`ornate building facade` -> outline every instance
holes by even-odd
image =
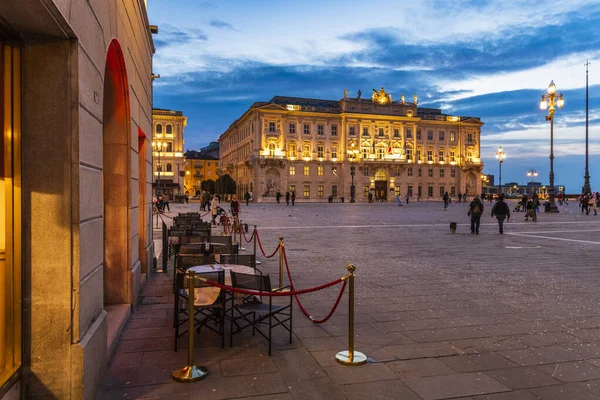
[[[185,174],[184,163],[184,129],[187,124],[187,117],[183,116],[182,111],[169,110],[154,108],[152,113],[153,125],[153,185],[156,192],[168,194],[172,200],[175,195],[184,195],[184,178]]]
[[[350,98],[345,90],[344,97],[337,101],[276,96],[268,102],[256,102],[219,137],[221,169],[231,174],[237,182],[238,193],[253,192],[255,201],[265,201],[278,192],[295,191],[298,200],[326,201],[328,197],[350,199],[351,187],[354,182],[356,202],[367,201],[369,192],[374,199],[385,201],[407,193],[425,200],[439,200],[446,191],[453,197],[460,193],[474,195],[481,191],[480,129],[483,124],[479,118],[447,115],[439,109],[418,107],[416,94],[410,103],[402,95],[400,100],[393,101],[391,94],[382,89],[373,91],[371,98],[362,98],[360,90],[356,98]],[[352,179],[351,168],[355,173]]]
[[[219,159],[210,153],[205,153],[201,151],[189,151],[185,153],[185,183],[184,181],[185,194],[191,196],[198,195],[203,191],[202,186],[202,182],[212,180],[214,183],[218,177]]]

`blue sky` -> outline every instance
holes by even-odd
[[[585,61],[590,59],[589,90],[589,160],[592,190],[600,190],[600,1],[549,1],[491,0],[419,1],[375,0],[368,2],[309,0],[290,2],[267,0],[149,0],[150,24],[159,25],[159,34],[154,36],[157,50],[154,59],[154,73],[162,75],[154,84],[154,107],[182,110],[188,117],[185,148],[196,149],[214,140],[255,101],[267,101],[276,95],[340,99],[346,87],[353,96],[359,89],[366,93],[383,85],[397,100],[403,92],[409,98],[417,92],[422,106],[442,108],[448,114],[480,117],[485,123],[482,129],[482,157],[485,164],[484,172],[498,176],[498,163],[493,156],[501,144],[507,154],[502,170],[503,181],[528,182],[526,172],[533,167],[539,174],[538,180],[548,184],[550,135],[544,112],[538,108],[541,97],[552,79],[564,96],[566,106],[557,112],[555,120],[555,166],[556,184],[565,184],[569,192],[578,192],[583,184],[585,143]]]

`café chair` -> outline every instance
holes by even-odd
[[[272,332],[273,328],[282,325],[289,333],[289,343],[292,343],[292,296],[289,296],[289,303],[278,305],[280,304],[273,305],[273,296],[268,296],[268,303],[263,301],[255,295],[244,295],[241,304],[235,304],[236,300],[234,295],[231,299],[232,302],[230,320],[230,347],[233,343],[233,335],[247,328],[252,327],[253,335],[257,332],[270,343],[268,353],[271,357],[272,339]],[[290,286],[274,289],[272,290],[269,275],[259,275],[239,273],[230,270],[232,287],[237,288],[255,291],[266,292],[279,291],[290,287]],[[236,328],[234,331],[234,324]]]

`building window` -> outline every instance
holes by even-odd
[[[370,151],[370,147],[368,146],[363,146],[362,148],[361,146],[362,157],[363,159],[367,159]]]
[[[398,128],[394,128],[394,137],[397,137],[401,136],[399,134],[399,130]]]
[[[291,134],[295,134],[296,132],[295,127],[295,123],[290,123],[289,126],[289,133]]]
[[[419,166],[418,171],[418,177],[422,177],[422,170]]]
[[[445,188],[444,186],[440,186],[439,189],[440,197],[443,197],[445,193]]]
[[[453,142],[456,140],[456,135],[455,131],[450,131],[450,141]]]
[[[159,163],[157,165],[157,170],[158,172],[162,172],[162,165],[163,164]]]
[[[334,166],[332,168],[332,176],[337,176],[338,174],[338,167]]]
[[[444,150],[439,150],[438,154],[438,158],[439,162],[443,162],[445,161]]]
[[[337,125],[332,125],[331,128],[331,135],[333,136],[337,136]]]
[[[172,164],[168,163],[166,165],[166,172],[172,172]]]
[[[433,151],[431,150],[427,150],[427,161],[429,162],[433,161],[433,157],[432,155]]]
[[[363,127],[363,136],[369,136],[369,131],[368,127]]]
[[[293,165],[292,164],[289,168],[289,175],[292,176],[296,174],[295,166]]]
[[[323,176],[323,166],[318,164],[317,169],[318,176]]]
[[[407,170],[407,175],[408,177],[412,177],[413,175],[413,169],[412,167],[408,167]]]
[[[467,136],[467,141],[468,143],[472,143],[473,141],[473,135],[472,133],[468,133]]]
[[[318,188],[317,197],[320,198],[324,197],[324,186],[322,185],[318,185],[317,190]]]
[[[417,129],[416,134],[416,138],[417,140],[421,140],[422,136],[421,134],[421,130],[419,129]]]
[[[208,163],[207,161],[207,166],[210,166],[211,164],[210,160]]]
[[[288,153],[289,157],[294,157],[294,159],[297,155],[297,150],[296,143],[291,143],[289,146]]]
[[[406,138],[408,138],[412,139],[412,129],[408,128],[406,130]]]
[[[384,136],[384,128],[379,128],[378,132],[379,134],[379,136]]]
[[[355,128],[354,126],[350,126],[349,129],[349,134],[350,136],[354,136],[355,134]]]
[[[454,162],[456,161],[455,156],[455,151],[451,150],[450,153],[449,158],[450,156],[450,162]]]
[[[276,147],[275,143],[271,142],[268,145],[268,151],[270,156],[274,156],[275,155]]]
[[[450,195],[451,197],[455,197],[456,195],[456,188],[457,187],[453,186],[452,185]]]
[[[433,197],[434,186],[433,188],[433,186],[428,186],[428,197]]]
[[[168,135],[172,135],[173,131],[173,129],[172,125],[167,125],[166,128],[166,134]]]
[[[440,178],[444,178],[445,176],[445,172],[444,168],[440,168],[439,172],[439,176]]]
[[[420,161],[418,162],[422,161],[422,158],[421,149],[417,149],[417,161]]]
[[[363,175],[365,176],[369,176],[369,169],[368,167],[364,167],[363,170]]]
[[[441,130],[439,132],[439,141],[444,141],[445,139],[445,131]]]
[[[331,158],[333,159],[337,159],[338,155],[338,147],[336,146],[332,146],[331,149]]]
[[[324,135],[324,126],[322,125],[317,125],[317,134],[320,135]]]
[[[195,180],[195,186],[199,187],[200,185],[201,187],[201,181],[199,180]]]
[[[304,198],[309,198],[310,196],[310,185],[304,185],[304,190],[303,194]]]
[[[311,157],[310,150],[310,145],[308,144],[304,144],[302,148],[302,157],[305,158],[309,158]]]
[[[338,193],[337,192],[337,185],[332,185],[331,192],[333,197],[337,197]]]
[[[414,186],[410,185],[408,186],[407,187],[407,194],[410,196],[412,196],[413,187]]]
[[[324,156],[324,146],[322,145],[318,145],[317,148],[317,157],[319,158],[323,158]]]
[[[433,168],[429,168],[428,171],[428,177],[433,177]]]
[[[273,132],[277,131],[275,129],[275,122],[269,122],[269,132]]]
[[[428,130],[427,133],[427,140],[433,140],[433,132],[434,134],[433,130]]]
[[[167,143],[166,152],[173,152],[173,144],[172,142],[169,142]]]
[[[289,190],[290,194],[295,192],[296,186],[295,184],[290,184],[289,186]]]
[[[157,124],[156,127],[156,134],[162,134],[162,126],[161,124]]]
[[[418,197],[420,197],[422,196],[422,187],[420,186],[418,186],[418,195],[417,193]]]
[[[400,196],[400,188],[399,186],[395,186],[394,191],[396,198],[399,194]]]
[[[364,197],[367,198],[369,193],[369,187],[370,186],[366,185],[364,187]]]
[[[303,174],[306,176],[310,175],[310,167],[308,165],[304,165],[303,170]]]
[[[407,150],[406,148],[406,152],[407,160],[411,160],[411,162],[413,158],[413,154],[412,149],[408,148]]]
[[[385,149],[382,147],[378,147],[377,150],[377,158],[380,159],[384,159],[385,153]]]
[[[310,125],[308,124],[304,124],[304,134],[310,134]]]
[[[456,170],[455,168],[451,168],[450,171],[450,176],[453,178],[457,177],[456,176]]]

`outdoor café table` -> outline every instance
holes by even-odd
[[[225,271],[225,283],[227,286],[231,286],[231,278],[230,271],[233,271],[237,273],[254,274],[255,270],[249,266],[233,264],[210,264],[206,265],[194,266],[187,269],[187,271],[193,271],[198,274],[223,270]],[[211,304],[215,302],[219,294],[221,289],[216,287],[204,287],[200,288],[197,288],[195,292],[195,305],[199,306]]]

